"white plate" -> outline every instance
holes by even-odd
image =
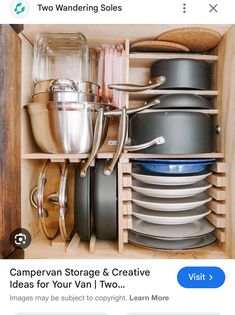
[[[209,171],[200,172],[202,173],[195,175],[147,175],[142,171],[139,169],[135,168],[134,170],[133,168],[133,173],[131,173],[132,177],[140,181],[148,184],[159,185],[165,185],[169,186],[174,185],[174,186],[181,185],[188,185],[193,184],[204,179],[213,173]]]
[[[198,248],[206,246],[212,243],[216,240],[216,238],[213,234],[209,234],[201,237],[189,239],[173,240],[161,240],[144,236],[136,234],[130,231],[128,233],[128,242],[137,245],[149,248],[159,249],[166,250],[182,250]]]
[[[145,209],[140,207],[136,205],[133,205],[133,213],[132,211],[133,216],[142,220],[149,223],[167,225],[179,225],[190,223],[201,219],[212,212],[208,209],[204,206],[192,210],[184,211],[176,211],[171,212],[163,211],[154,211]]]
[[[205,181],[201,181],[192,185],[175,186],[171,186],[167,187],[165,186],[153,185],[140,182],[141,181],[134,180],[132,183],[132,188],[133,190],[146,196],[164,198],[179,198],[190,197],[198,194],[203,192],[211,187],[213,186]]]
[[[203,236],[212,232],[216,229],[209,221],[204,218],[187,224],[173,225],[163,225],[148,223],[134,217],[132,217],[132,227],[131,231],[136,233],[141,234],[159,239],[168,239],[170,240],[174,238],[182,239],[183,238],[191,238]]]
[[[135,192],[132,195],[132,202],[144,208],[152,210],[165,211],[184,211],[193,209],[197,207],[199,207],[212,200],[212,198],[205,194],[200,194],[193,197],[183,198],[154,198],[141,195]]]

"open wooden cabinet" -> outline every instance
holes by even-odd
[[[173,252],[147,249],[128,244],[128,231],[132,223],[131,188],[131,174],[132,164],[129,160],[134,157],[155,158],[169,158],[169,155],[162,155],[123,153],[118,163],[118,241],[114,242],[97,240],[94,234],[89,243],[82,243],[76,233],[70,242],[65,243],[59,236],[51,242],[44,239],[38,228],[37,212],[31,206],[29,200],[30,191],[37,185],[38,176],[45,160],[49,159],[53,162],[63,162],[67,160],[73,163],[77,163],[88,155],[70,154],[41,154],[34,141],[25,109],[21,109],[21,132],[17,123],[15,127],[18,141],[14,140],[14,149],[8,155],[10,159],[21,161],[21,188],[14,186],[14,198],[21,196],[21,211],[19,207],[19,201],[11,198],[11,206],[12,222],[16,220],[17,215],[21,214],[21,226],[29,230],[32,236],[32,243],[25,251],[25,258],[122,258],[195,258],[199,259],[210,258],[235,258],[235,157],[235,91],[234,87],[235,75],[235,26],[229,25],[209,25],[205,26],[218,30],[223,36],[219,46],[205,54],[153,53],[143,53],[127,54],[127,66],[126,81],[138,84],[147,83],[149,76],[149,67],[155,60],[177,58],[181,57],[207,61],[212,64],[213,74],[213,89],[208,91],[196,91],[188,90],[183,92],[202,95],[211,99],[214,105],[214,110],[203,111],[213,116],[213,120],[219,131],[216,137],[215,152],[209,154],[185,155],[170,156],[170,158],[216,158],[216,163],[211,167],[212,175],[207,179],[213,186],[208,190],[208,194],[213,198],[207,205],[213,212],[206,218],[216,227],[215,234],[217,241],[207,247],[191,250]],[[32,58],[34,38],[38,32],[74,32],[78,31],[84,33],[90,45],[95,47],[102,43],[124,43],[127,51],[131,42],[145,38],[154,38],[163,31],[177,27],[176,25],[25,25],[18,41],[22,45],[14,48],[17,52],[21,51],[21,57],[18,62],[12,61],[13,69],[21,64],[21,77],[14,86],[19,93],[21,80],[21,107],[31,101],[32,91]],[[127,107],[139,106],[146,100],[158,95],[174,93],[170,90],[154,90],[146,92],[128,94],[126,102]],[[98,155],[98,159],[110,158],[114,153],[106,141]],[[12,172],[11,185],[2,185],[5,195],[9,194],[14,181],[19,178],[19,174]],[[112,123],[107,138],[111,140],[116,140],[117,126]],[[8,105],[1,101],[1,110]],[[6,224],[4,217],[0,219],[2,225]],[[8,25],[3,27],[13,32]],[[13,105],[10,110],[15,114]],[[9,168],[14,171],[12,163]],[[21,140],[21,156],[20,153],[20,138]],[[5,85],[0,90],[6,89]],[[4,156],[4,161],[9,160]],[[9,166],[5,165],[4,171]]]

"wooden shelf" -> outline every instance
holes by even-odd
[[[47,258],[56,259],[62,258],[71,259],[83,258],[92,259],[96,258],[129,259],[138,259],[142,258],[151,259],[196,259],[225,259],[229,258],[217,244],[215,243],[205,247],[192,250],[178,251],[166,251],[149,249],[143,248],[129,244],[125,244],[124,251],[121,253],[118,252],[117,242],[96,240],[95,250],[90,253],[89,243],[78,242],[66,250],[66,243],[59,243],[52,248],[50,243],[39,233],[32,239],[32,242],[29,247],[25,251],[25,259],[49,259]]]
[[[211,153],[189,154],[159,154],[139,153],[123,153],[120,158],[121,159],[138,158],[149,158],[164,159],[162,158],[169,159],[173,159],[177,158],[186,159],[193,158],[191,159],[198,158],[224,158],[224,154],[222,153]],[[89,158],[89,154],[57,154],[35,153],[24,153],[26,154],[22,154],[22,160],[44,160],[49,159],[52,161],[62,161],[67,159],[71,162],[78,162],[83,159]],[[114,153],[110,152],[100,152],[97,156],[98,159],[109,159],[113,158]]]
[[[56,154],[38,153],[25,153],[23,154],[22,155],[22,159],[37,160],[42,160],[46,159],[55,160],[75,159],[77,159],[78,160],[87,158],[90,155],[86,153],[84,154]]]
[[[204,91],[200,90],[147,90],[149,91],[139,92],[133,92],[129,93],[129,99],[132,100],[144,100],[152,98],[153,98],[160,95],[182,94],[189,94],[198,95],[206,97],[213,97],[218,96],[218,91],[214,90],[208,90]]]
[[[100,159],[109,159],[113,158],[114,154],[114,152],[100,152],[97,154],[97,158]]]
[[[192,159],[215,158],[224,158],[224,154],[222,153],[217,153],[211,152],[213,153],[209,153],[191,154],[156,154],[136,153],[123,153],[121,157],[121,159],[125,159],[138,158],[145,158],[166,159]]]
[[[62,161],[67,159],[71,161],[69,162],[79,162],[80,160],[87,159],[89,156],[89,154],[57,154],[37,153],[24,153],[21,158],[23,159],[21,160],[44,160],[49,159],[52,161]],[[112,152],[100,152],[99,154],[98,152],[97,158],[104,159],[108,159],[113,157],[114,153]]]
[[[212,63],[216,62],[218,60],[218,56],[212,55],[195,54],[183,53],[150,53],[144,52],[146,53],[132,53],[129,55],[130,63],[130,67],[142,67],[149,68],[152,64],[154,62],[158,60],[166,59],[183,58],[190,59],[208,61],[206,62]]]

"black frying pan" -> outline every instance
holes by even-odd
[[[94,180],[94,217],[95,233],[97,238],[104,240],[116,240],[118,236],[118,220],[117,189],[117,169],[116,167],[110,176],[104,175],[104,160],[96,160]]]
[[[74,203],[74,226],[75,230],[83,241],[89,242],[91,237],[92,231],[92,222],[93,200],[93,180],[94,168],[90,167],[88,169],[86,177],[80,177],[80,166],[76,169],[75,176],[75,180]]]

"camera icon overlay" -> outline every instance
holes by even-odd
[[[23,228],[18,228],[13,231],[12,232],[10,236],[10,241],[12,245],[16,248],[24,249],[28,247],[30,245],[31,241],[31,236],[28,230],[27,230]]]

